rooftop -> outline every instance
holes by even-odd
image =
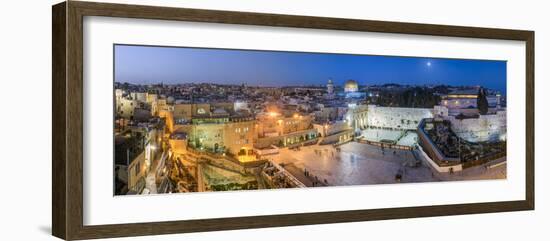
[[[182,140],[187,139],[187,133],[185,132],[177,132],[173,133],[170,137],[170,139]]]

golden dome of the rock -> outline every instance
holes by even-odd
[[[358,85],[357,81],[353,80],[350,79],[345,82],[344,89],[345,92],[357,92],[358,90]]]

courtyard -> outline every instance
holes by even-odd
[[[461,180],[501,179],[506,177],[506,168],[505,159],[496,160],[487,166],[481,166],[468,169],[462,172],[452,174],[435,172],[420,159],[422,155],[415,155],[411,150],[396,150],[369,145],[356,142],[350,142],[336,147],[329,145],[317,145],[301,147],[297,149],[281,149],[279,154],[272,156],[271,160],[282,165],[293,175],[307,186],[313,186],[312,182],[319,179],[319,184],[315,186],[334,186],[403,183]],[[500,162],[500,165],[493,165]]]
[[[417,143],[418,137],[417,133],[415,131],[407,130],[406,131],[402,130],[396,130],[380,129],[368,128],[361,132],[361,137],[369,141],[379,142],[384,141],[389,141],[393,142],[398,145],[407,146],[413,146]]]

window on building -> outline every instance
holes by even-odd
[[[135,176],[139,175],[140,171],[140,164],[142,163],[138,162],[134,167],[134,174]]]

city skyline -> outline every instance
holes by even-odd
[[[391,83],[406,85],[438,85],[469,86],[480,85],[506,94],[506,62],[495,60],[475,60],[387,56],[341,54],[327,53],[286,52],[276,51],[219,49],[125,45],[115,45],[115,82],[126,82],[134,84],[152,84],[161,82],[167,84],[204,83],[279,87],[284,86],[311,85],[324,85],[330,77],[336,85],[342,85],[348,79],[356,80],[360,85],[375,85]]]
[[[507,179],[507,128],[505,92],[506,88],[506,61],[490,61],[312,53],[115,45],[114,124],[114,160],[113,191],[115,195],[146,195],[150,194],[298,188],[475,180]],[[381,87],[367,89],[359,87],[376,85]],[[380,84],[401,84],[399,88]],[[480,90],[478,86],[502,92]],[[441,85],[435,88],[426,85]]]

